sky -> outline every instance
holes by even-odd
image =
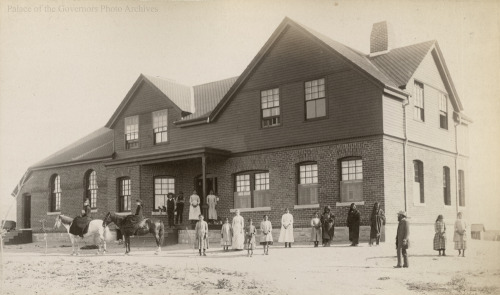
[[[37,0],[27,1],[2,0],[0,4],[0,219],[4,218],[13,200],[10,194],[28,167],[104,125],[141,73],[169,78],[186,85],[194,85],[240,75],[279,24],[286,16],[357,50],[369,53],[369,36],[373,23],[386,20],[392,24],[396,38],[396,47],[437,39],[467,115],[474,121],[469,130],[470,147],[469,178],[470,222],[484,223],[486,227],[500,229],[500,115],[500,5],[500,1],[489,0],[433,1],[388,0],[384,1],[270,1],[138,1]],[[6,217],[15,218],[14,209]]]

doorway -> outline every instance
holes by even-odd
[[[23,224],[24,228],[28,229],[31,228],[31,195],[23,195],[23,203],[24,207],[23,214]]]
[[[207,196],[209,194],[211,190],[213,190],[214,194],[218,196],[218,190],[217,177],[213,175],[209,174],[207,174],[205,180],[206,178],[206,192]],[[206,196],[203,195],[203,179],[201,175],[196,178],[195,182],[196,191],[197,193],[200,197],[201,204],[205,204],[206,202]]]

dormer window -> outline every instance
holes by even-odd
[[[137,115],[125,118],[125,133],[126,149],[131,149],[138,148],[139,146],[139,141],[138,137],[139,131],[139,116]]]
[[[168,110],[161,110],[152,113],[153,117],[153,124],[154,140],[154,144],[162,143],[168,141],[168,135],[167,131],[168,123]]]
[[[280,115],[279,88],[261,91],[261,99],[262,121],[262,127],[269,127],[276,126],[280,125]]]
[[[305,82],[305,97],[306,119],[311,119],[318,118],[326,116],[326,104],[325,79],[324,78]]]

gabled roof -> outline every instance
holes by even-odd
[[[68,146],[30,167],[30,170],[35,170],[49,167],[61,164],[72,164],[107,158],[111,158],[114,152],[113,141],[113,131],[105,127],[102,127]]]
[[[167,97],[180,109],[185,112],[192,112],[191,93],[191,87],[180,84],[168,79],[146,75],[144,75],[147,79]]]
[[[367,56],[368,59],[383,73],[393,81],[400,88],[404,88],[415,72],[420,64],[436,42],[435,40],[430,41],[394,49],[384,54],[373,56]]]

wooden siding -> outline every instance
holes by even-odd
[[[414,119],[413,114],[415,103],[414,96],[410,101],[408,108],[407,118],[408,138],[411,141],[420,143],[441,149],[453,152],[455,151],[455,140],[453,115],[453,108],[438,70],[435,62],[431,54],[428,54],[419,67],[410,81],[407,86],[407,91],[414,94],[414,82],[417,81],[424,84],[424,101],[425,123]],[[448,116],[448,130],[440,128],[439,115],[439,92],[447,94]]]
[[[395,136],[400,138],[404,138],[404,125],[403,102],[401,101],[384,95],[383,100],[383,124],[384,134]],[[406,107],[407,115],[413,116],[413,110],[407,106]]]
[[[180,128],[170,123],[169,128],[169,144],[152,147],[151,111],[169,107],[164,100],[160,100],[154,91],[141,88],[122,116],[140,114],[140,149],[123,151],[123,118],[121,118],[116,130],[117,149],[117,157],[120,158],[149,153],[153,150],[158,151],[170,151],[199,146],[207,146],[237,152],[242,152],[340,139],[373,135],[382,133],[382,91],[364,76],[353,70],[349,70],[341,59],[326,53],[322,47],[291,29],[285,33],[242,88],[228,104],[216,121],[206,124]],[[305,122],[304,81],[326,77],[327,118]],[[269,128],[261,128],[260,90],[280,87],[281,126]],[[172,109],[169,113],[169,121],[176,119]]]

